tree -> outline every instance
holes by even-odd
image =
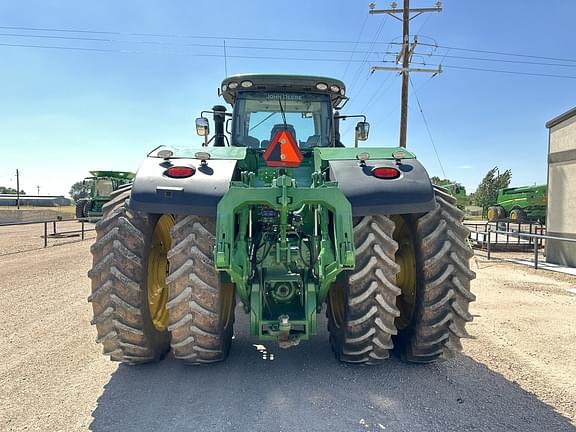
[[[483,208],[483,212],[486,212],[489,206],[496,204],[498,192],[499,189],[506,188],[509,186],[512,175],[511,170],[507,170],[500,174],[498,167],[494,167],[488,171],[475,193],[475,204]]]
[[[69,194],[75,202],[82,198],[89,196],[90,192],[90,181],[78,181],[72,185]]]
[[[448,184],[450,184],[457,183],[447,179],[441,179],[440,177],[436,176],[432,176],[431,179],[432,184],[440,186],[444,186]]]
[[[17,194],[17,190],[13,188],[10,187],[0,186],[0,194],[12,194],[16,195]],[[25,191],[21,190],[20,193],[21,195],[25,195],[26,194]]]

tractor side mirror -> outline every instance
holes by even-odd
[[[198,117],[195,122],[196,126],[196,131],[199,136],[204,136],[204,137],[209,135],[209,123],[208,119],[203,117]]]
[[[367,122],[358,122],[355,128],[355,136],[356,140],[360,141],[364,141],[368,139],[369,134],[370,124]]]

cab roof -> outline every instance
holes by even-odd
[[[304,92],[330,94],[332,103],[335,108],[347,100],[345,84],[340,80],[334,78],[318,76],[295,75],[283,74],[241,74],[228,77],[223,80],[219,90],[219,92],[224,98],[227,103],[234,105],[237,91],[271,91]]]

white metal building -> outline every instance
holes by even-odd
[[[548,182],[547,233],[552,236],[558,236],[576,239],[576,107],[545,123],[549,133]],[[576,243],[553,240],[546,240],[546,256],[548,262],[565,266],[576,267]]]

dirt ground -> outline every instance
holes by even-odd
[[[337,363],[330,352],[324,317],[319,322],[319,335],[291,350],[280,350],[271,343],[266,349],[275,356],[262,357],[262,345],[249,335],[246,316],[238,309],[231,357],[226,362],[209,367],[187,368],[170,357],[159,363],[140,367],[119,366],[103,357],[89,322],[92,313],[86,299],[89,293],[90,241],[30,251],[0,256],[0,431],[73,431],[222,430],[279,431],[487,431],[576,431],[576,296],[566,290],[576,287],[576,278],[501,262],[471,261],[478,276],[471,287],[477,298],[471,309],[476,318],[467,329],[477,339],[464,341],[464,352],[452,360],[428,366],[407,365],[394,358],[379,368],[354,367]],[[0,231],[0,250],[12,250],[24,232],[9,235]]]
[[[0,226],[0,256],[9,254],[42,249],[44,246],[44,224],[36,224],[12,226]],[[48,246],[53,246],[71,242],[79,241],[81,237],[81,223],[76,221],[60,221],[56,223],[56,228],[54,231],[54,224],[49,222],[47,226],[48,240]],[[95,238],[94,224],[88,223],[84,223],[85,235],[85,239],[89,240]],[[54,235],[54,232],[61,235]]]
[[[464,349],[467,354],[520,385],[571,418],[576,421],[576,295],[567,290],[576,288],[576,277],[498,261],[489,261],[479,256],[476,262],[472,261],[472,265],[477,274],[477,279],[472,285],[478,301],[472,304],[471,312],[476,316],[468,329],[477,339],[464,341]]]

